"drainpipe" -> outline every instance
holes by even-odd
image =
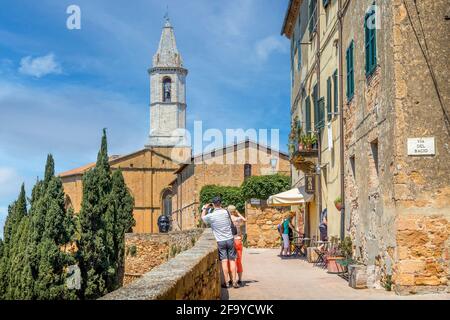
[[[345,148],[344,139],[344,103],[343,76],[343,21],[345,13],[342,2],[344,0],[338,0],[338,9],[339,31],[339,39],[338,43],[339,47],[339,88],[340,122],[340,172],[341,178],[340,180],[342,208],[341,209],[341,214],[340,237],[342,241],[345,237],[345,184],[344,180],[345,176],[344,163],[344,146]]]

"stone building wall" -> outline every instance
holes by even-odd
[[[179,168],[178,164],[171,160],[172,152],[175,148],[168,148],[160,147],[151,149],[144,149],[125,156],[115,157],[110,157],[110,163],[112,170],[121,169],[124,177],[125,182],[134,198],[134,208],[133,213],[136,223],[133,232],[140,233],[158,233],[157,220],[161,214],[162,204],[162,195],[167,188],[169,188],[169,184],[175,177],[174,172]],[[63,182],[64,191],[76,213],[81,209],[82,195],[82,175],[96,164],[92,164],[60,174]]]
[[[381,19],[380,29],[376,31],[378,65],[374,75],[365,78],[364,17],[373,0],[350,1],[344,20],[344,53],[352,39],[355,43],[355,95],[350,102],[345,97],[344,114],[345,163],[346,173],[345,179],[347,230],[353,238],[356,257],[367,265],[369,287],[380,287],[392,281],[393,289],[399,294],[435,292],[448,290],[449,264],[449,254],[450,188],[449,184],[450,168],[449,131],[431,74],[434,74],[444,105],[448,105],[450,91],[448,79],[449,25],[443,14],[449,10],[448,0],[418,1],[406,0],[406,8],[402,0],[382,0],[376,1]],[[436,155],[415,157],[407,154],[407,138],[434,137],[436,142]],[[410,23],[416,28],[418,40]],[[419,22],[417,11],[422,18]]]
[[[246,225],[247,241],[249,247],[264,248],[280,248],[280,236],[277,229],[277,225],[281,222],[284,215],[289,212],[289,208],[281,209],[283,208],[275,208],[263,206],[254,206],[248,203],[246,205],[246,215],[247,221]]]
[[[445,0],[424,1],[394,0],[392,4],[394,12],[394,49],[393,58],[395,66],[395,119],[394,142],[395,157],[393,185],[397,219],[397,246],[395,253],[396,265],[394,269],[395,290],[400,293],[423,293],[449,290],[450,266],[449,254],[450,238],[450,124],[444,115],[443,108],[449,115],[450,90],[448,58],[450,54],[450,22],[444,17],[450,11],[450,3]],[[407,156],[407,138],[435,137],[436,156]],[[438,90],[442,101],[438,97]]]
[[[131,283],[154,268],[164,263],[178,254],[192,247],[203,231],[203,229],[194,229],[186,231],[174,232],[164,234],[126,234],[126,249],[125,268],[124,285]]]
[[[354,97],[350,100],[344,95],[344,143],[346,216],[347,232],[351,235],[354,245],[355,256],[360,261],[367,265],[369,283],[369,287],[381,287],[383,275],[392,274],[393,258],[392,254],[395,247],[395,204],[393,200],[392,172],[394,158],[392,145],[394,129],[393,86],[392,33],[392,8],[389,1],[377,1],[382,28],[376,30],[377,55],[377,68],[371,76],[367,77],[365,63],[365,39],[364,18],[373,0],[362,0],[360,1],[351,1],[345,15],[342,41],[344,56],[344,67],[343,74],[346,75],[346,51],[352,40],[354,44]],[[345,80],[344,94],[347,92],[347,84]]]
[[[201,188],[206,185],[241,186],[244,180],[244,167],[246,163],[251,163],[251,174],[257,176],[271,174],[272,170],[270,160],[272,156],[276,156],[278,160],[276,171],[281,174],[290,175],[290,164],[287,155],[281,153],[272,155],[270,151],[258,146],[252,142],[242,142],[234,146],[228,147],[225,151],[221,149],[213,153],[206,153],[201,156],[194,157],[193,161],[194,162],[181,168],[177,173],[177,181],[172,183],[173,192],[172,203],[174,226],[184,229],[182,230],[196,227],[200,218],[199,205]]]
[[[216,300],[220,299],[221,292],[220,281],[220,267],[218,258],[217,245],[211,230],[206,228],[193,248],[181,253],[174,258],[150,271],[134,282],[104,296],[100,300]]]

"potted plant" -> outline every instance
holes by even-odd
[[[299,134],[298,143],[298,147],[299,149],[297,150],[301,151],[305,150],[306,145],[305,142],[305,135],[301,134],[300,136]]]
[[[313,144],[314,146],[317,142],[317,136],[316,138],[315,134],[304,135],[304,141],[306,148],[307,151],[311,151],[313,148]]]
[[[344,260],[344,258],[339,248],[333,248],[328,252],[326,260],[327,262],[327,267],[328,273],[333,274],[337,274],[345,272],[345,270],[343,266],[339,263],[340,261]]]
[[[341,211],[343,206],[342,204],[342,200],[340,196],[336,198],[334,202],[335,206],[338,211]]]

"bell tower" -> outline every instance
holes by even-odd
[[[152,66],[148,71],[150,78],[150,129],[149,140],[146,147],[164,147],[181,146],[185,145],[185,136],[182,130],[176,129],[186,129],[186,77],[189,71],[184,68],[182,58],[177,49],[173,27],[167,17],[163,28],[157,52],[153,57]]]

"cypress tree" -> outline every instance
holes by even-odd
[[[106,131],[104,128],[101,146],[97,158],[97,162],[95,167],[84,174],[83,179],[83,194],[81,208],[78,219],[80,227],[80,238],[78,242],[78,250],[82,280],[81,297],[87,299],[95,299],[107,293],[107,289],[106,282],[108,278],[108,273],[113,273],[110,267],[110,263],[108,253],[107,227],[106,226],[108,205],[111,187],[111,179],[107,151],[107,144]]]
[[[18,198],[13,204],[8,207],[8,215],[5,222],[4,231],[4,239],[3,252],[0,264],[0,299],[14,299],[19,298],[15,288],[22,285],[21,276],[22,270],[28,261],[24,260],[27,257],[23,257],[21,250],[26,244],[26,237],[25,235],[28,230],[27,225],[27,204],[24,184],[22,184]]]
[[[66,286],[66,271],[67,267],[75,262],[74,257],[64,251],[65,246],[71,242],[73,238],[74,231],[72,218],[65,208],[63,188],[61,178],[53,176],[48,180],[45,192],[40,200],[41,209],[45,212],[44,226],[42,236],[37,246],[38,258],[37,276],[35,283],[35,291],[37,299],[71,299],[75,298],[75,292],[68,290]]]
[[[110,196],[110,205],[107,216],[109,219],[110,232],[108,232],[110,241],[108,245],[110,257],[114,273],[109,279],[108,284],[108,290],[111,291],[115,290],[122,285],[124,273],[125,251],[125,233],[130,232],[135,223],[133,215],[134,200],[129,191],[126,185],[121,170],[116,170],[112,175],[112,188]]]
[[[132,213],[134,201],[126,186],[121,171],[116,171],[112,175],[108,160],[106,131],[104,130],[95,168],[87,171],[83,177],[83,195],[80,213],[78,217],[80,228],[80,239],[78,243],[80,266],[82,277],[82,298],[89,299],[95,299],[121,286],[123,277],[125,249],[125,235],[135,223]]]

